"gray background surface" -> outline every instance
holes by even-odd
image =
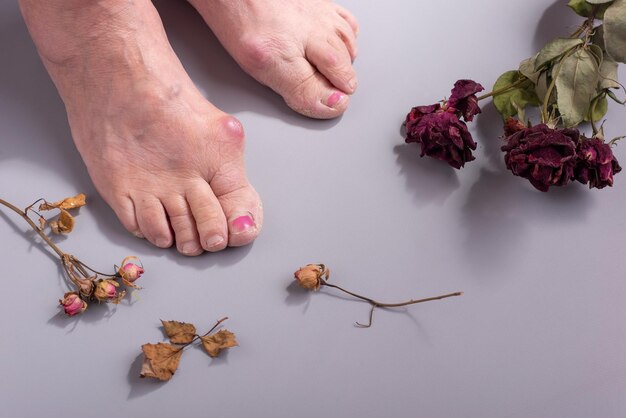
[[[530,0],[504,7],[501,0],[435,2],[346,0],[341,2],[360,19],[359,89],[345,117],[335,121],[310,121],[291,112],[280,98],[241,72],[190,7],[182,1],[157,1],[172,42],[195,82],[215,105],[239,117],[246,128],[248,173],[265,201],[265,231],[252,246],[189,259],[171,250],[159,250],[127,234],[93,187],[71,139],[62,104],[37,55],[13,0],[0,2],[0,195],[22,206],[42,196],[54,199],[82,191],[90,195],[89,206],[81,210],[76,230],[58,244],[89,263],[104,269],[131,253],[140,256],[147,268],[141,293],[116,307],[103,304],[76,318],[66,318],[55,305],[65,290],[59,269],[19,218],[4,210],[0,211],[2,279],[0,366],[1,417],[121,416],[258,417],[626,417],[626,216],[626,174],[618,175],[614,189],[591,191],[577,185],[543,194],[506,172],[499,148],[500,122],[491,104],[471,127],[479,143],[476,160],[459,173],[438,162],[419,158],[417,147],[404,145],[398,128],[410,106],[434,102],[447,95],[455,79],[470,77],[487,85],[556,35],[570,33],[578,20],[561,2]],[[193,322],[205,330],[225,314],[231,318],[225,326],[238,334],[241,346],[214,361],[195,348],[185,353],[173,380],[165,385],[138,378],[142,343],[163,341],[159,318]],[[465,296],[392,311],[377,311],[372,329],[357,329],[351,324],[367,319],[368,306],[326,290],[312,296],[292,286],[292,271],[309,262],[324,262],[332,268],[334,283],[383,300],[415,299],[463,289]],[[607,136],[626,134],[625,110],[614,105],[607,118]],[[615,152],[626,163],[624,144]]]

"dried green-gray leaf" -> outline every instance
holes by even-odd
[[[580,49],[565,57],[559,66],[555,68],[553,76],[556,78],[557,100],[558,107],[564,127],[572,127],[577,125],[583,121],[589,110],[591,101],[596,95],[599,76],[599,68],[596,60],[588,50],[584,49]]]
[[[545,65],[553,62],[574,48],[578,47],[584,43],[582,39],[574,38],[556,38],[544,46],[537,56],[535,63],[535,70],[538,70]]]
[[[605,12],[604,21],[604,39],[606,51],[616,62],[626,63],[626,0],[615,0]]]
[[[527,105],[536,106],[540,105],[540,101],[535,92],[535,86],[531,80],[523,78],[521,71],[513,70],[506,72],[499,77],[493,88],[494,91],[503,91],[509,86],[520,83],[514,87],[501,93],[494,95],[493,101],[496,108],[504,119],[517,115],[520,109],[524,109]]]

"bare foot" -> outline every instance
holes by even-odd
[[[307,116],[317,118],[332,118],[340,115],[348,108],[349,96],[356,90],[357,78],[351,63],[357,55],[356,36],[359,28],[355,18],[348,11],[328,0],[188,0],[196,8],[224,46],[244,70],[260,82],[268,86],[281,95],[292,109]]]
[[[44,62],[65,103],[73,137],[97,189],[128,230],[160,247],[170,247],[174,242],[181,253],[191,255],[247,244],[255,238],[261,229],[263,215],[259,197],[246,178],[244,167],[244,136],[241,124],[209,103],[196,89],[169,45],[158,14],[149,0],[92,2],[65,0],[21,0],[20,5],[29,29]]]

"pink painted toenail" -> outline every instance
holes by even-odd
[[[255,227],[255,223],[250,215],[245,215],[237,217],[231,223],[230,232],[236,234],[241,233],[251,229]]]
[[[327,106],[328,106],[332,108],[344,98],[344,94],[343,94],[339,92],[334,92],[334,93],[330,95],[326,102]]]

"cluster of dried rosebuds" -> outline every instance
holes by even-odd
[[[456,292],[439,296],[432,297],[416,300],[411,299],[410,301],[395,303],[383,303],[347,290],[337,285],[329,283],[330,271],[324,264],[308,264],[298,269],[293,275],[298,284],[303,288],[310,291],[318,291],[323,286],[333,288],[345,293],[358,299],[368,302],[371,306],[369,317],[369,321],[367,324],[355,323],[356,326],[362,328],[369,328],[372,324],[374,310],[378,307],[385,308],[396,308],[431,301],[438,300],[450,297],[463,295],[463,292]]]
[[[140,374],[142,378],[148,377],[164,381],[170,380],[178,368],[181,357],[184,349],[199,339],[203,348],[209,356],[213,358],[218,357],[223,350],[238,346],[235,334],[225,329],[212,333],[221,323],[229,318],[225,317],[218,321],[205,335],[198,335],[194,324],[175,321],[162,321],[163,329],[171,343],[143,344],[142,349],[144,357]]]
[[[19,214],[57,255],[72,289],[64,294],[63,298],[59,302],[60,306],[68,316],[74,316],[85,311],[91,301],[117,303],[126,295],[126,290],[117,291],[121,284],[126,288],[140,289],[134,282],[144,274],[143,266],[136,256],[125,257],[114,273],[109,274],[98,272],[73,255],[63,252],[50,238],[46,233],[48,226],[53,234],[69,234],[74,230],[75,218],[70,212],[86,205],[86,197],[83,193],[51,203],[41,198],[22,210],[0,198],[0,204]],[[44,217],[40,212],[59,211],[50,218]],[[30,216],[36,216],[37,224],[32,220]],[[33,208],[40,202],[37,210]]]
[[[420,143],[422,156],[426,155],[446,162],[457,170],[476,158],[471,153],[477,146],[466,124],[482,111],[477,102],[493,96],[494,106],[504,119],[504,143],[502,149],[506,166],[514,175],[528,179],[536,189],[546,192],[553,186],[562,186],[576,181],[598,189],[613,185],[614,175],[622,170],[611,148],[621,137],[605,142],[603,125],[597,126],[608,110],[608,98],[623,105],[613,90],[626,90],[618,81],[618,63],[626,63],[626,0],[570,0],[568,6],[587,20],[570,36],[549,41],[536,55],[521,62],[517,70],[507,71],[499,77],[490,93],[477,97],[483,86],[471,80],[457,80],[450,98],[434,105],[414,107],[405,119],[406,143]],[[526,107],[539,107],[541,112],[541,123],[534,126],[524,118]],[[581,123],[589,123],[594,133],[590,138],[586,136],[577,128]]]

